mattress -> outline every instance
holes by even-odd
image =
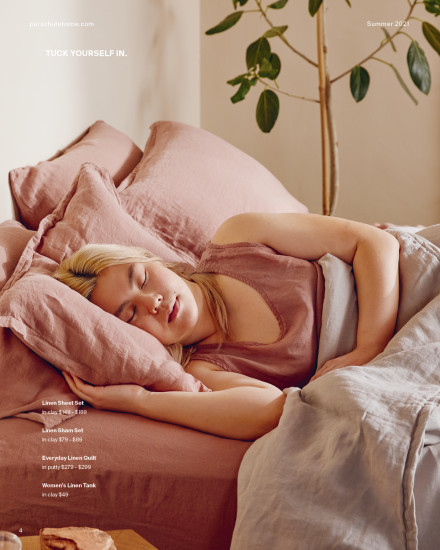
[[[41,424],[20,418],[7,418],[0,421],[0,449],[2,474],[0,478],[0,528],[24,535],[36,535],[41,527],[88,526],[106,530],[131,528],[162,550],[223,550],[229,548],[236,515],[236,484],[238,469],[249,442],[225,439],[169,424],[157,422],[134,415],[98,410],[85,407],[84,412],[54,428],[54,432],[45,432]]]

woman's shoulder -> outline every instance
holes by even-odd
[[[258,243],[262,241],[258,238],[258,229],[264,222],[265,215],[257,212],[251,212],[236,215],[223,222],[212,237],[211,243],[215,245],[225,245],[246,242],[251,242]]]

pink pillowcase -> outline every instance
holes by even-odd
[[[27,230],[18,222],[11,219],[0,224],[0,291],[13,273],[16,265],[29,239],[34,235],[34,231]]]
[[[222,139],[207,131],[177,122],[157,122],[151,126],[151,133],[141,161],[134,170],[118,188],[123,206],[139,223],[148,228],[165,243],[190,253],[194,262],[199,259],[207,243],[223,221],[235,214],[252,211],[275,212],[307,212],[307,207],[295,199],[273,175],[257,161]]]
[[[50,414],[42,414],[42,410],[53,410],[53,406],[41,407],[42,400],[53,401],[54,397],[69,401],[77,399],[70,391],[64,382],[56,373],[55,369],[33,352],[8,328],[0,327],[0,418],[17,414],[24,417],[40,421],[47,427],[53,426],[62,419],[70,417],[78,407],[74,406],[63,407],[70,412],[57,419],[58,415]],[[26,245],[35,232],[25,229],[19,222],[11,220],[0,224],[0,290],[13,274],[16,265]],[[34,385],[35,376],[40,380],[38,386]],[[34,411],[29,414],[24,411]]]
[[[180,260],[178,253],[153,237],[124,211],[108,172],[92,163],[86,163],[81,169],[77,179],[68,193],[53,213],[46,217],[25,248],[14,273],[0,293],[0,326],[11,330],[33,351],[56,367],[73,373],[95,384],[136,383],[157,390],[207,391],[206,387],[184,371],[178,363],[174,362],[161,344],[148,333],[124,323],[89,302],[77,293],[50,276],[60,261],[87,242],[109,242],[140,246],[170,260]],[[47,369],[37,368],[29,377],[30,362],[21,365],[18,357],[8,368],[22,369],[23,378],[17,377],[16,384],[0,385],[0,403],[3,403],[3,393],[16,395],[15,408],[29,410],[36,405],[28,402],[29,387],[37,397],[44,390],[54,395],[62,387],[66,391],[67,386],[54,368],[51,379]],[[25,385],[27,391],[19,392],[20,383]],[[2,370],[7,366],[0,363]]]
[[[0,418],[16,415],[21,417],[40,422],[47,427],[52,427],[73,416],[79,407],[74,404],[62,405],[63,414],[59,414],[58,400],[70,403],[79,399],[72,393],[64,380],[52,366],[32,351],[8,328],[0,327],[0,376],[1,380],[0,391]],[[52,403],[56,401],[57,405],[42,405],[43,401]],[[57,414],[50,412],[55,410]]]
[[[28,270],[33,261],[35,252],[53,260],[58,263],[87,243],[114,243],[140,246],[168,261],[182,261],[185,255],[180,253],[172,246],[163,242],[147,229],[143,227],[130,216],[121,205],[119,196],[107,170],[93,163],[85,163],[81,168],[74,184],[54,212],[42,221],[35,235],[17,265],[16,271]]]
[[[77,140],[59,153],[51,160],[39,162],[36,166],[28,166],[11,170],[9,174],[9,182],[17,217],[30,229],[37,229],[39,223],[47,214],[51,213],[69,189],[75,178],[81,165],[88,161],[93,161],[107,168],[117,185],[129,174],[142,157],[142,152],[126,135],[102,121],[97,121]]]

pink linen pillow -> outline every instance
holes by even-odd
[[[32,268],[0,296],[0,325],[9,328],[33,351],[56,367],[73,373],[94,384],[100,385],[126,383],[136,383],[156,391],[180,390],[185,391],[203,391],[205,386],[185,372],[181,366],[172,359],[160,342],[146,332],[125,323],[100,309],[77,293],[50,276],[56,266],[54,262],[36,253]]]
[[[14,220],[8,220],[0,223],[0,290],[13,273],[17,263],[29,239],[34,235],[34,231],[27,230],[22,224]]]
[[[150,229],[164,241],[190,253],[194,262],[199,259],[208,241],[222,222],[233,215],[250,211],[277,212],[307,212],[306,206],[297,201],[271,173],[256,160],[210,132],[181,123],[163,121],[154,123],[141,161],[118,189],[124,208],[139,222]]]
[[[92,163],[85,163],[71,189],[52,214],[44,219],[24,250],[14,273],[0,293],[0,327],[11,329],[29,348],[57,368],[70,371],[94,384],[135,383],[160,391],[171,390],[206,391],[205,386],[184,371],[178,363],[174,362],[161,344],[148,333],[122,322],[89,302],[77,293],[51,277],[57,263],[87,242],[112,242],[143,247],[169,260],[180,260],[178,253],[157,240],[126,213],[120,205],[118,196],[108,172]],[[42,390],[40,373],[27,382],[33,387],[35,395],[39,395]],[[60,376],[53,368],[53,382],[58,388]],[[17,407],[24,406],[17,393]],[[17,377],[24,376],[17,367]],[[45,380],[46,389],[50,382]]]
[[[47,427],[52,427],[62,420],[71,416],[78,407],[69,405],[62,408],[68,412],[60,415],[49,413],[56,408],[52,405],[42,405],[43,400],[53,402],[55,397],[69,402],[77,399],[59,376],[54,375],[55,369],[25,346],[9,328],[0,327],[0,418],[18,414],[23,417],[41,422]],[[12,275],[19,259],[26,245],[35,232],[26,229],[18,222],[11,219],[0,224],[0,290]]]
[[[143,227],[128,214],[121,205],[121,201],[108,171],[94,163],[85,163],[81,168],[76,180],[54,212],[43,219],[37,231],[22,254],[14,275],[19,271],[28,270],[31,265],[36,252],[58,263],[87,243],[113,243],[140,246],[168,261],[182,261],[186,254],[181,254],[174,247],[163,242],[147,228]]]
[[[13,415],[40,422],[50,428],[73,416],[80,407],[74,403],[79,398],[71,392],[64,380],[50,364],[33,352],[8,328],[0,327],[0,380],[0,419]],[[68,403],[58,407],[58,400]]]
[[[88,161],[93,161],[107,168],[117,185],[129,174],[142,157],[142,152],[125,134],[117,130],[103,121],[97,121],[81,136],[75,142],[59,152],[55,157],[49,160],[40,162],[35,166],[28,166],[11,170],[9,174],[9,183],[17,217],[30,229],[37,229],[39,222],[56,207],[58,203],[69,189],[75,178],[81,165]]]

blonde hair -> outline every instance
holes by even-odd
[[[90,244],[84,246],[67,259],[63,260],[53,275],[55,279],[67,285],[90,301],[100,273],[105,269],[114,265],[137,262],[147,263],[152,262],[158,262],[186,280],[198,284],[207,302],[210,311],[213,316],[223,338],[230,337],[228,326],[226,306],[213,273],[197,273],[191,265],[177,262],[166,262],[142,248],[111,244]],[[165,346],[174,359],[185,367],[189,363],[192,354],[195,350],[195,345],[184,348],[178,343]]]

